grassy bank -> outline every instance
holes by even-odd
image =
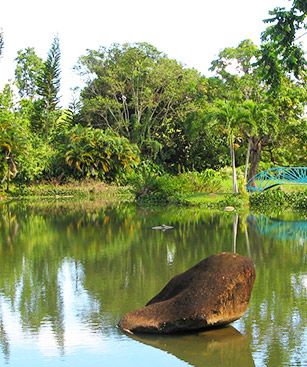
[[[0,191],[0,200],[3,202],[11,200],[76,200],[76,199],[101,201],[110,204],[121,202],[135,202],[142,206],[165,205],[190,206],[221,210],[228,206],[232,206],[236,210],[259,210],[263,212],[289,210],[307,211],[307,193],[306,186],[289,186],[279,187],[260,193],[247,194],[241,184],[239,194],[232,194],[231,189],[231,177],[210,171],[205,174],[192,172],[186,173],[176,176],[171,175],[140,177],[128,186],[109,185],[93,180],[75,181],[61,185],[55,182],[48,182],[36,185],[11,187],[10,192]]]
[[[71,199],[75,200],[76,199],[103,200],[107,202],[132,201],[134,198],[130,190],[126,187],[122,187],[114,185],[110,185],[92,180],[87,180],[83,181],[79,181],[68,183],[61,185],[54,182],[35,184],[28,186],[18,186],[14,187],[8,192],[0,191],[0,198],[3,201],[18,200],[20,199],[25,200],[44,200]]]

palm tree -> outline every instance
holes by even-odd
[[[239,105],[233,101],[227,101],[219,100],[211,110],[209,114],[211,118],[212,118],[219,123],[223,134],[227,134],[230,153],[231,162],[232,170],[232,176],[233,192],[238,194],[238,188],[236,168],[235,151],[235,139],[239,134],[239,124],[241,120],[241,114],[240,105]]]

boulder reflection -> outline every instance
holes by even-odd
[[[197,333],[179,334],[170,336],[152,335],[147,334],[137,335],[128,335],[133,339],[147,345],[154,347],[171,354],[176,357],[192,366],[199,367],[212,367],[221,366],[236,367],[240,366],[251,367],[255,366],[250,349],[250,341],[248,336],[242,334],[232,326],[204,331]]]

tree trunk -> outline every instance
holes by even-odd
[[[248,146],[246,156],[245,168],[244,177],[244,181],[246,184],[247,180],[248,170],[250,157],[251,143],[251,138],[249,138],[248,141]]]
[[[6,180],[7,178],[6,187],[7,185],[6,190],[8,193],[10,189],[10,170],[9,157],[6,157],[7,161],[7,175]]]
[[[262,145],[261,138],[255,137],[253,137],[249,140],[251,140],[250,155],[250,168],[249,172],[248,179],[250,179],[256,175],[261,157],[262,147]]]
[[[237,175],[236,171],[235,160],[235,153],[233,143],[233,138],[234,137],[230,136],[230,153],[231,157],[232,171],[232,175],[233,191],[234,193],[238,193]]]

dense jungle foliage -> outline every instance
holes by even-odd
[[[251,40],[243,40],[238,46],[225,48],[212,63],[213,76],[207,77],[177,62],[147,43],[117,44],[89,51],[81,57],[75,68],[84,80],[84,86],[80,89],[68,108],[63,109],[60,104],[61,72],[60,68],[61,52],[59,38],[55,38],[45,60],[41,59],[31,47],[18,51],[16,59],[15,80],[0,91],[0,183],[9,190],[10,182],[18,185],[47,180],[66,182],[71,179],[96,178],[105,182],[128,183],[151,175],[174,174],[190,171],[202,172],[208,169],[218,170],[226,166],[231,166],[233,175],[233,192],[239,192],[236,180],[236,167],[245,166],[244,178],[252,177],[260,167],[307,165],[306,77],[306,60],[297,36],[299,30],[306,28],[306,3],[294,0],[291,9],[277,8],[270,12],[271,18],[265,21],[270,24],[262,35],[262,42],[259,48]],[[0,34],[0,54],[5,46],[3,34]]]

